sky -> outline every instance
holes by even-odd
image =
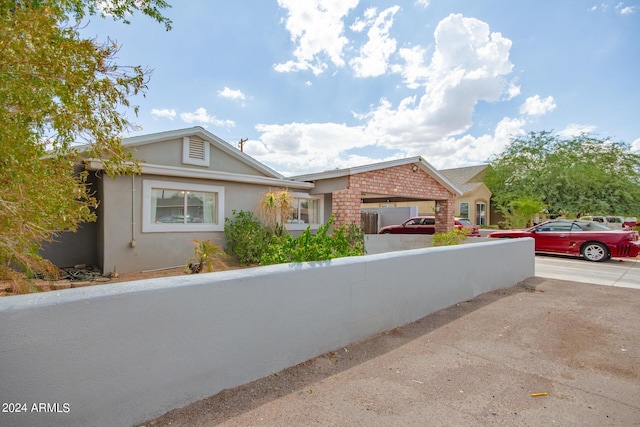
[[[405,1],[367,0],[168,0],[172,7],[163,14],[173,21],[171,30],[143,15],[132,16],[130,25],[93,16],[83,29],[83,34],[100,41],[113,40],[119,45],[118,65],[141,65],[152,70],[146,97],[136,96],[130,102],[140,107],[137,118],[130,110],[128,117],[140,128],[122,136],[126,137],[200,126],[236,147],[245,138],[244,152],[287,177],[419,156],[440,169],[483,164],[502,151],[512,138],[549,130],[564,138],[586,132],[600,138],[626,142],[640,152],[640,0],[411,0]]]

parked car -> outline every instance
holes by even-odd
[[[185,216],[183,215],[171,215],[169,216],[163,217],[158,219],[157,222],[162,223],[202,223],[202,219],[200,218],[196,218],[189,216],[186,217],[186,222],[185,220]]]
[[[488,237],[495,238],[511,238],[532,237],[535,241],[535,251],[545,253],[558,253],[576,256],[581,256],[590,261],[603,261],[612,257],[636,257],[640,252],[640,244],[638,232],[627,230],[613,230],[599,223],[591,221],[563,219],[545,221],[525,230],[507,230],[490,233]]]
[[[391,225],[380,228],[379,234],[428,234],[430,235],[435,233],[435,216],[416,216],[408,219],[401,224],[397,225]],[[470,231],[468,236],[479,237],[480,234],[477,226],[472,224],[467,218],[454,218],[455,227],[460,228],[458,229],[466,228]]]
[[[598,222],[612,229],[623,229],[630,228],[626,222],[625,218],[620,216],[599,216],[595,215],[595,216],[590,215],[588,216],[584,216],[580,218],[581,220]]]

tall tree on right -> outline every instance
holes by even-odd
[[[504,151],[491,160],[484,182],[492,192],[496,209],[509,216],[515,200],[536,200],[543,204],[551,215],[569,215],[602,214],[634,216],[640,215],[640,153],[632,152],[628,144],[600,138],[587,134],[565,140],[548,131],[532,132],[525,137],[513,139]]]

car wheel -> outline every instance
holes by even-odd
[[[596,262],[600,262],[605,260],[609,258],[609,252],[607,246],[599,242],[588,242],[582,249],[582,254],[584,258],[590,261]]]

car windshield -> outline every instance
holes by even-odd
[[[460,224],[465,225],[471,225],[471,222],[467,219],[459,219]]]

